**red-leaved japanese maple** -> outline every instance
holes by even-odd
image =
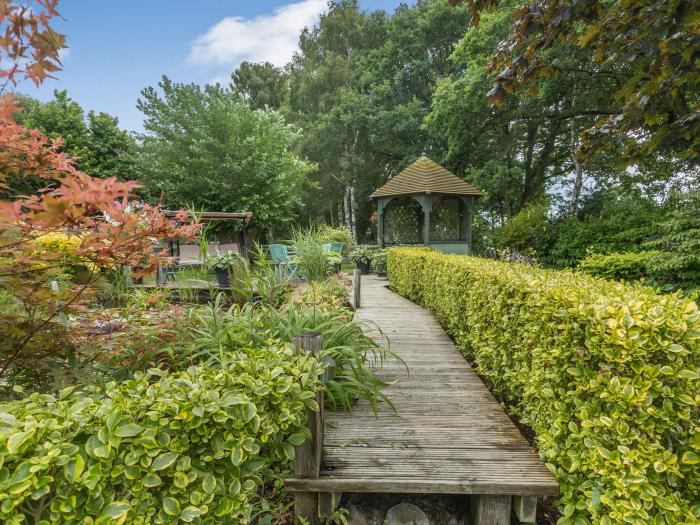
[[[102,273],[125,266],[138,267],[142,273],[153,269],[163,257],[154,251],[156,240],[193,237],[199,227],[186,212],[180,213],[175,221],[168,219],[158,208],[140,203],[134,199],[133,191],[139,186],[132,182],[120,182],[116,178],[96,179],[76,169],[73,160],[60,151],[61,143],[20,125],[13,119],[17,108],[13,95],[4,91],[24,78],[39,84],[52,73],[60,70],[59,50],[64,46],[65,38],[51,29],[49,24],[57,15],[57,0],[36,0],[30,4],[19,1],[0,1],[0,78],[5,80],[0,87],[0,186],[11,176],[33,176],[46,180],[46,188],[34,195],[24,196],[14,201],[0,201],[0,391],[20,382],[39,388],[47,370],[57,371],[70,366],[72,351],[69,335],[68,314],[81,311],[89,298],[92,286]],[[54,234],[70,239],[69,254],[41,246],[41,239]],[[66,256],[86,270],[79,282],[65,278]]]

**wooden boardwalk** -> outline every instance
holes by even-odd
[[[534,522],[535,496],[557,495],[559,485],[437,322],[431,313],[386,289],[386,280],[367,275],[362,281],[362,298],[358,316],[375,322],[390,340],[391,347],[405,362],[409,370],[392,360],[377,370],[377,375],[390,384],[384,391],[396,406],[396,413],[387,404],[380,404],[376,418],[367,402],[359,402],[351,412],[324,412],[325,429],[319,477],[287,479],[287,487],[291,490],[322,494],[347,492],[472,494],[472,522],[480,524],[510,523],[511,505],[522,522]]]

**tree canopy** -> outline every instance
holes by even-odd
[[[139,177],[152,197],[171,207],[191,207],[213,211],[249,211],[254,213],[254,224],[264,228],[279,227],[294,219],[299,203],[299,194],[313,165],[301,159],[295,150],[300,134],[294,127],[285,123],[283,117],[276,110],[253,110],[239,94],[216,85],[202,88],[193,84],[178,84],[164,76],[157,88],[149,87],[143,90],[137,105],[145,117],[141,148],[138,161]]]
[[[507,95],[516,91],[522,85],[531,86],[544,76],[556,76],[566,72],[557,62],[552,49],[563,46],[584,50],[592,59],[582,71],[594,75],[607,72],[619,77],[613,93],[619,104],[617,110],[595,121],[585,134],[584,152],[603,147],[619,146],[627,162],[632,163],[651,151],[669,152],[697,162],[700,154],[700,76],[697,69],[700,56],[700,5],[694,0],[659,0],[562,2],[554,0],[523,4],[490,0],[448,0],[453,5],[467,3],[477,25],[482,11],[501,5],[514,6],[510,35],[496,48],[489,65],[490,71],[497,72],[492,89],[488,93],[489,103],[502,106]]]

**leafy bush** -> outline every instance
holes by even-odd
[[[266,250],[256,243],[253,250],[253,263],[240,257],[240,263],[233,273],[232,278],[232,286],[236,294],[242,299],[249,302],[263,302],[274,307],[283,305],[289,297],[291,285],[286,276],[275,271],[275,266],[271,259],[268,259]]]
[[[591,275],[614,279],[629,281],[633,281],[643,279],[650,276],[653,272],[650,271],[649,267],[658,257],[662,255],[660,251],[649,251],[647,252],[635,252],[613,253],[607,255],[599,254],[591,254],[580,262],[578,268],[583,271]]]
[[[198,366],[171,375],[157,368],[135,375],[134,379],[81,391],[63,391],[59,397],[34,394],[22,400],[0,404],[0,520],[7,525],[61,523],[128,524],[194,522],[204,524],[248,522],[252,499],[263,482],[281,486],[281,473],[294,456],[294,447],[308,437],[304,424],[307,408],[316,409],[315,396],[320,368],[317,361],[284,346],[275,345],[264,348],[239,350],[219,369]]]
[[[595,278],[569,271],[543,270],[522,265],[413,249],[390,249],[388,277],[393,289],[433,311],[466,355],[475,361],[480,372],[491,380],[497,390],[513,401],[522,421],[534,429],[540,454],[562,485],[558,506],[563,513],[562,523],[584,523],[587,518],[598,524],[629,523],[697,523],[700,515],[700,398],[697,387],[700,369],[700,313],[695,302],[676,293],[661,296],[649,288]]]
[[[549,203],[545,201],[538,201],[527,206],[494,232],[494,239],[497,246],[525,253],[533,250],[537,255],[547,251],[549,241],[547,233],[548,229],[548,221],[547,214],[549,210]]]
[[[373,251],[371,255],[371,259],[377,273],[382,273],[386,272],[387,258],[388,254],[386,249],[378,249]]]
[[[210,268],[217,270],[230,270],[242,264],[243,257],[233,252],[230,251],[207,257],[207,263]]]
[[[333,227],[323,223],[317,226],[317,228],[319,239],[322,243],[342,243],[343,247],[341,255],[348,255],[353,240],[351,231],[345,227]]]
[[[371,264],[373,254],[376,249],[364,247],[358,247],[350,253],[349,257],[355,264],[364,263]]]
[[[659,228],[662,233],[655,240],[648,242],[646,246],[664,251],[663,255],[652,260],[649,265],[649,269],[658,280],[672,287],[679,287],[687,289],[700,288],[700,191],[695,191],[681,197],[674,210],[660,223]]]
[[[389,357],[400,359],[387,348],[382,347],[366,333],[382,334],[376,326],[365,320],[353,319],[350,311],[326,306],[310,307],[292,302],[282,308],[276,309],[261,305],[233,305],[227,311],[215,303],[208,306],[190,310],[188,319],[178,327],[177,342],[172,344],[169,353],[172,357],[170,367],[183,368],[192,363],[202,363],[215,368],[220,366],[243,348],[268,346],[272,342],[281,341],[291,343],[294,337],[305,332],[316,332],[324,335],[324,345],[319,357],[325,362],[334,361],[336,368],[336,377],[325,385],[326,399],[331,408],[349,408],[357,398],[367,399],[373,407],[380,400],[388,401],[379,388],[385,384],[375,376],[369,365],[382,362]]]
[[[643,243],[658,234],[658,221],[665,215],[666,210],[651,199],[647,199],[633,194],[616,195],[607,191],[602,191],[590,197],[584,204],[579,216],[564,215],[549,221],[547,233],[544,237],[545,246],[538,248],[538,260],[544,264],[557,267],[574,267],[591,252],[603,254],[641,250]]]
[[[298,268],[300,274],[310,282],[323,280],[329,274],[329,259],[328,254],[324,251],[318,231],[314,227],[307,229],[298,229],[293,232],[292,241],[296,253],[294,261]]]
[[[350,289],[342,279],[337,276],[332,276],[327,279],[305,289],[301,294],[299,299],[302,304],[308,306],[314,305],[319,306],[326,305],[337,309],[344,308],[349,306],[349,301]]]

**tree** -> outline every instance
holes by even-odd
[[[287,87],[287,77],[283,70],[268,62],[262,63],[252,63],[245,61],[231,74],[231,89],[239,94],[255,109],[262,109],[266,108],[279,109],[285,99]]]
[[[70,157],[63,152],[61,139],[52,140],[35,129],[28,129],[16,122],[14,116],[19,110],[11,93],[0,99],[0,185],[5,186],[9,177],[36,177],[45,181],[46,187],[39,192],[13,201],[0,200],[0,376],[2,389],[22,381],[35,388],[41,388],[38,378],[52,363],[59,369],[70,364],[73,355],[68,336],[70,327],[66,315],[80,311],[100,271],[124,265],[148,269],[158,263],[158,254],[153,253],[153,237],[191,237],[198,229],[184,213],[179,215],[179,225],[169,220],[155,207],[134,205],[131,194],[138,184],[118,181],[113,177],[103,180],[93,178],[79,171]],[[57,15],[55,0],[38,0],[30,5],[17,2],[0,3],[0,19],[5,30],[3,44],[0,48],[0,77],[6,78],[5,88],[23,75],[38,84],[50,73],[59,69],[58,51],[63,47],[64,38],[49,27],[50,20]],[[87,268],[87,275],[80,284],[63,279],[62,272],[66,265],[66,258]],[[60,235],[68,241],[65,250],[57,250],[42,241],[52,235]]]
[[[26,97],[20,97],[20,105],[23,109],[15,114],[17,121],[29,129],[35,129],[53,139],[61,139],[60,151],[67,153],[75,162],[77,169],[98,178],[106,178],[114,176],[121,180],[130,180],[134,178],[134,159],[136,144],[133,138],[126,132],[119,129],[117,118],[104,113],[96,113],[91,111],[86,114],[81,106],[70,98],[65,90],[61,91],[56,90],[53,99],[45,103]],[[15,177],[9,181],[9,189],[5,192],[10,196],[30,193],[40,188],[44,182],[39,178]]]
[[[498,72],[488,96],[490,105],[502,106],[508,94],[516,92],[520,86],[531,86],[544,76],[558,75],[562,72],[550,59],[550,49],[562,45],[573,46],[587,51],[594,58],[584,71],[595,76],[603,71],[622,76],[622,81],[615,86],[615,98],[620,101],[616,111],[597,119],[584,135],[582,151],[587,157],[594,150],[616,147],[623,153],[625,162],[634,163],[650,152],[668,152],[696,163],[700,155],[700,76],[697,71],[697,64],[700,59],[700,43],[697,36],[700,25],[700,4],[692,0],[660,0],[563,2],[556,0],[544,0],[516,6],[511,34],[498,48],[491,59],[489,71]],[[483,10],[504,3],[492,0],[463,0],[468,5],[477,25]],[[453,5],[460,4],[462,0],[448,0]]]
[[[332,221],[334,216],[352,231],[353,237],[357,242],[357,199],[355,194],[357,173],[354,165],[347,162],[349,156],[353,155],[357,148],[360,131],[357,123],[344,120],[338,108],[345,95],[349,93],[358,74],[357,65],[358,57],[367,50],[379,45],[383,36],[384,16],[379,13],[369,16],[361,11],[356,0],[345,0],[331,3],[327,12],[321,16],[318,26],[302,31],[299,41],[300,50],[289,65],[289,99],[283,111],[287,117],[303,129],[302,151],[319,166],[314,180],[319,184],[323,196],[323,209],[313,204],[319,200],[313,194],[306,206],[310,216],[324,216]]]
[[[202,88],[193,84],[177,84],[164,76],[157,89],[152,87],[144,88],[137,107],[144,113],[146,134],[142,136],[143,145],[139,157],[139,171],[141,179],[152,196],[163,200],[170,207],[192,207],[214,211],[251,211],[255,225],[265,229],[282,227],[293,219],[308,175],[313,169],[313,165],[301,159],[295,150],[299,137],[298,130],[286,124],[280,114],[272,110],[254,110],[236,93],[216,85]]]
[[[422,127],[423,119],[430,111],[435,83],[454,69],[449,57],[456,41],[465,32],[469,22],[466,8],[461,10],[462,17],[455,17],[453,9],[441,2],[419,1],[413,8],[402,4],[391,17],[381,11],[370,13],[362,12],[355,1],[334,2],[317,27],[304,31],[300,38],[300,50],[290,65],[290,89],[287,115],[304,129],[303,151],[319,165],[318,181],[328,206],[322,215],[328,220],[343,223],[353,230],[356,239],[374,234],[369,218],[373,210],[367,197],[371,192],[414,160],[425,150],[434,148],[434,141]]]

